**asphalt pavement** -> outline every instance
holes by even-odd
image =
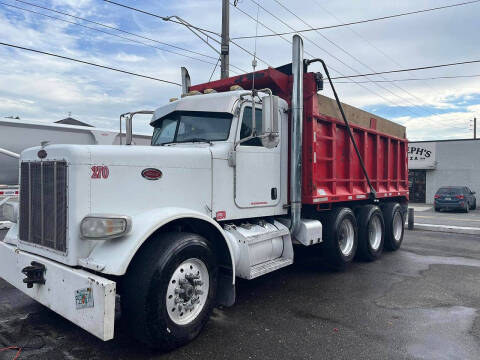
[[[433,207],[419,207],[415,207],[415,223],[421,223],[437,225],[447,225],[465,227],[471,227],[480,228],[480,209],[472,210],[468,213],[464,213],[460,211],[444,211],[438,212],[434,211]]]
[[[109,342],[102,342],[0,280],[0,346],[22,346],[21,359],[284,359],[480,359],[480,237],[472,235],[417,231],[406,231],[404,243],[399,251],[385,254],[374,263],[354,262],[345,272],[335,272],[326,266],[319,251],[304,248],[297,252],[295,265],[251,281],[237,281],[237,303],[231,308],[215,309],[212,317],[199,337],[187,346],[166,354],[152,352],[131,339],[123,326],[117,326],[115,339]],[[12,359],[16,352],[0,352],[0,359]]]

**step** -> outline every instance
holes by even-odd
[[[253,266],[250,271],[250,275],[247,279],[253,279],[286,266],[293,264],[293,259],[283,258],[278,258],[276,259],[270,260],[260,264]]]
[[[281,230],[274,231],[270,231],[265,233],[257,234],[258,235],[245,236],[245,242],[250,245],[260,242],[261,242],[288,235],[290,234],[289,230],[287,229],[279,229]]]

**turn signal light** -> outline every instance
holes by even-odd
[[[464,195],[456,195],[456,198],[459,199],[464,199]]]

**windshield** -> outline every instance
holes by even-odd
[[[458,195],[462,194],[462,192],[460,188],[440,188],[437,192],[437,194],[442,195]]]
[[[232,118],[232,114],[204,112],[175,112],[157,121],[153,124],[154,128],[151,145],[161,145],[167,143],[172,143],[196,141],[220,141],[228,139]]]

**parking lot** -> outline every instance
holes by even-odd
[[[184,359],[198,358],[221,359],[275,359],[284,358],[307,359],[331,358],[358,359],[403,359],[407,358],[440,359],[478,359],[480,355],[480,237],[472,235],[407,230],[403,246],[399,252],[384,254],[379,261],[372,263],[355,262],[346,272],[335,272],[326,267],[319,252],[299,251],[294,265],[252,281],[239,281],[237,287],[237,302],[234,307],[217,309],[201,335],[191,344],[168,354],[154,353],[129,338],[125,330],[117,326],[115,340],[104,343],[65,320],[45,307],[34,302],[0,279],[0,346],[22,346],[21,359]],[[0,359],[13,359],[15,352],[0,352]]]

